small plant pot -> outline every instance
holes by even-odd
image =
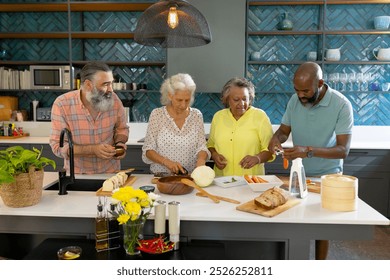
[[[37,171],[32,171],[28,173],[22,173],[15,176],[15,182],[6,184],[6,183],[0,185],[0,195],[5,205],[9,207],[17,208],[31,206],[39,203],[41,199],[42,195],[43,182],[44,172],[42,169]]]

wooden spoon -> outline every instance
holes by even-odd
[[[196,189],[197,190],[201,193],[208,197],[216,203],[219,203],[220,201],[217,197],[209,193],[200,187],[194,182],[186,178],[183,178],[182,180],[181,178],[181,182]]]
[[[215,197],[219,199],[220,200],[236,204],[240,204],[242,202],[233,199],[221,196],[216,195]],[[195,194],[198,196],[205,197],[207,196],[204,193],[200,192],[199,192]]]

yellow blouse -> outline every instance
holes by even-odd
[[[268,150],[268,144],[273,134],[272,126],[268,116],[263,110],[251,106],[238,121],[234,118],[229,108],[216,112],[212,120],[210,131],[209,139],[207,143],[207,148],[214,147],[216,151],[224,156],[227,160],[227,166],[222,170],[218,169],[215,165],[214,169],[217,176],[233,176],[231,175],[241,176],[246,174],[251,175],[265,175],[264,163],[256,165],[250,169],[243,169],[238,163],[247,155],[256,155],[263,151]]]

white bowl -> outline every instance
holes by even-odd
[[[216,177],[214,180],[214,184],[221,187],[226,188],[232,187],[239,186],[247,185],[248,184],[245,179],[241,176],[226,176],[222,177]]]
[[[257,192],[263,192],[270,188],[274,187],[278,187],[282,185],[283,185],[283,181],[278,178],[277,176],[273,175],[260,175],[256,176],[259,177],[267,181],[269,183],[250,183],[248,184],[252,191]]]

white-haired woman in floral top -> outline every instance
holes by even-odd
[[[189,107],[193,104],[196,87],[191,75],[179,73],[165,80],[160,89],[162,107],[154,109],[151,113],[149,120],[145,141],[142,150],[142,158],[145,163],[150,164],[150,169],[152,173],[167,172],[176,174],[189,172],[190,173],[198,166],[205,165],[206,161],[210,158],[210,153],[207,148],[202,114],[198,109]]]

